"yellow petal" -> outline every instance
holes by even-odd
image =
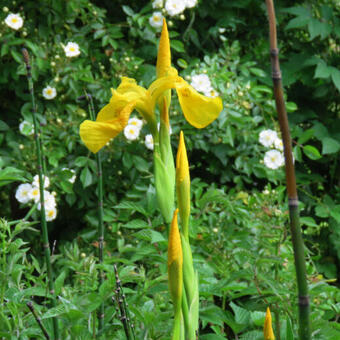
[[[219,115],[223,108],[222,101],[219,97],[212,98],[204,96],[198,93],[195,89],[185,82],[176,82],[176,89],[180,104],[184,115],[187,121],[193,126],[197,128],[204,128],[215,120]]]
[[[275,338],[272,327],[272,319],[269,306],[267,307],[265,319],[264,326],[264,340],[275,340]]]
[[[167,74],[168,70],[171,66],[171,59],[170,44],[168,31],[167,26],[165,19],[163,19],[163,26],[160,39],[158,51],[157,62],[156,66],[157,78],[163,77]]]
[[[173,215],[173,220],[172,220],[170,229],[168,247],[168,266],[169,266],[174,262],[178,262],[178,264],[182,265],[183,261],[182,251],[181,240],[178,225],[178,209],[176,209]]]
[[[184,139],[184,135],[182,130],[180,133],[180,137],[178,150],[176,160],[176,179],[178,182],[182,182],[185,178],[189,176],[189,167],[186,149]]]
[[[118,116],[114,119],[103,122],[99,121],[94,121],[86,120],[80,125],[80,129],[79,133],[82,140],[86,146],[91,152],[96,153],[103,147],[113,138],[117,136],[124,128],[127,124],[130,114],[133,109],[135,105],[135,101],[126,106],[120,111]],[[110,104],[106,105],[109,106]]]
[[[221,97],[210,98],[200,94],[182,78],[177,75],[177,71],[171,67],[168,75],[158,79],[151,84],[148,90],[152,98],[152,105],[154,107],[159,97],[167,90],[172,88],[176,89],[182,111],[187,121],[193,126],[197,128],[204,128],[215,120],[219,115],[223,108]]]

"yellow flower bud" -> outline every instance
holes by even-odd
[[[181,240],[179,231],[178,226],[178,209],[176,209],[174,213],[173,218],[171,225],[169,237],[168,248],[168,265],[169,287],[170,293],[172,297],[176,314],[181,311],[182,290],[183,281],[182,283],[183,274],[182,272],[183,262],[183,258]]]
[[[264,340],[275,340],[275,338],[272,327],[272,319],[270,309],[271,308],[267,307],[265,319],[264,326]]]
[[[181,219],[181,223],[184,237],[188,240],[188,234],[190,210],[190,179],[189,166],[185,144],[184,139],[184,135],[181,130],[177,155],[176,160],[176,189],[179,211]]]
[[[164,77],[167,73],[171,66],[171,59],[170,44],[168,31],[167,26],[165,19],[163,19],[163,26],[160,39],[156,66],[157,78]]]

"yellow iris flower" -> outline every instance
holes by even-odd
[[[98,114],[96,121],[85,120],[80,126],[80,137],[89,150],[96,153],[123,130],[126,125],[132,111],[136,109],[148,123],[151,131],[154,136],[158,133],[155,114],[155,107],[161,96],[166,95],[167,91],[171,89],[176,89],[180,105],[187,121],[193,126],[197,128],[204,128],[215,120],[220,113],[223,107],[221,98],[217,97],[214,98],[206,97],[200,94],[181,77],[178,75],[177,70],[171,67],[170,54],[170,46],[165,20],[164,22],[157,62],[157,73],[159,78],[152,83],[148,89],[138,86],[135,80],[131,78],[123,77],[121,83],[117,89],[112,91],[112,96],[110,101]]]

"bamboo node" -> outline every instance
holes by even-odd
[[[304,307],[309,306],[309,296],[299,296],[299,305]]]
[[[276,48],[270,50],[270,55],[274,57],[279,55],[279,50]]]
[[[288,200],[289,206],[292,206],[297,207],[298,205],[298,199],[296,198],[289,198]]]
[[[47,249],[49,248],[49,243],[44,243],[43,246],[46,250]]]

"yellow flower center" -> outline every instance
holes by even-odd
[[[70,51],[73,52],[75,52],[75,48],[74,47],[70,47]]]
[[[48,217],[53,217],[54,213],[53,209],[52,211],[51,209],[48,213]]]
[[[12,23],[16,24],[14,23],[18,22],[18,19],[16,18],[12,18]]]
[[[46,93],[49,95],[52,95],[52,91],[53,93],[52,89],[47,89]]]
[[[135,133],[136,132],[132,129],[130,129],[129,131],[133,136]]]
[[[158,16],[154,16],[154,21],[157,22],[161,21],[161,18]]]

